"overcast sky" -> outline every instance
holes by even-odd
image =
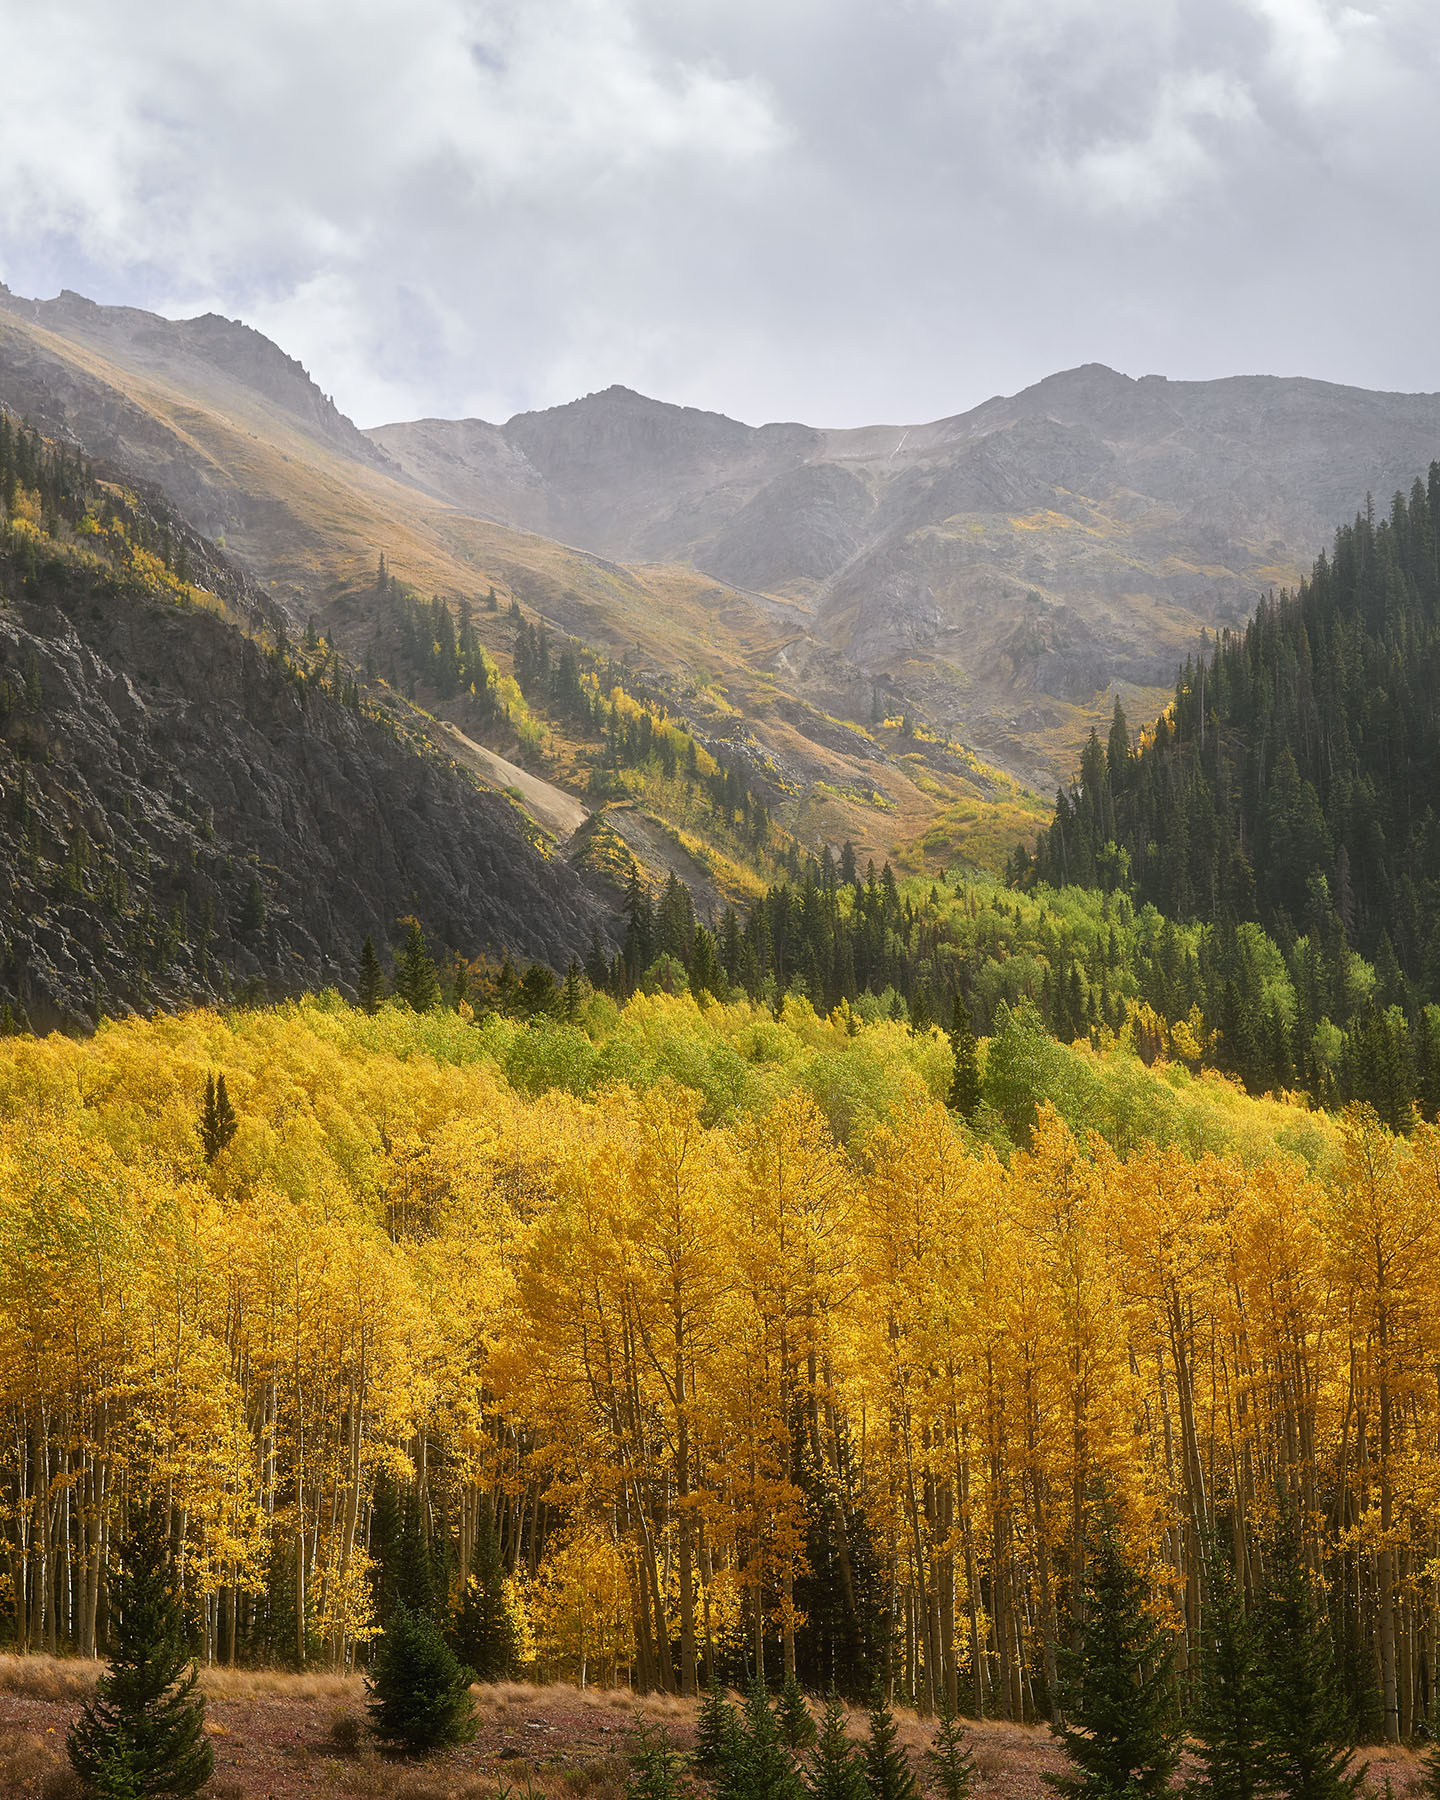
[[[616,383],[738,416],[835,425],[941,417],[1085,360],[1181,378],[1273,371],[1404,390],[1439,390],[1440,7],[1435,0],[656,0],[31,0],[0,0],[0,275],[16,292],[44,297],[64,288],[177,316],[213,309],[274,336],[362,425],[426,414],[498,418]]]

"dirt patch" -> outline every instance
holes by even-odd
[[[497,789],[515,793],[536,823],[560,840],[568,839],[589,818],[589,811],[579,800],[468,737],[449,721],[439,721],[438,728],[444,750],[458,762]]]

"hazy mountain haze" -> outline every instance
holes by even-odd
[[[1085,364],[960,415],[839,430],[783,420],[760,427],[616,386],[505,421],[425,419],[359,431],[311,382],[300,364],[254,329],[214,316],[177,322],[69,295],[43,303],[0,294],[0,400],[93,452],[156,481],[195,527],[224,543],[298,623],[319,610],[357,655],[373,626],[373,603],[359,599],[382,548],[403,578],[460,602],[495,583],[606,654],[634,656],[662,682],[707,686],[718,667],[756,720],[772,705],[771,681],[795,704],[865,727],[881,712],[912,709],[1040,791],[1067,772],[1086,729],[1118,682],[1142,717],[1205,632],[1239,624],[1269,587],[1293,585],[1334,529],[1373,493],[1381,506],[1440,455],[1440,399],[1265,376],[1186,384]],[[790,746],[794,783],[829,779]]]

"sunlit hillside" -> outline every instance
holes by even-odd
[[[627,664],[718,745],[745,759],[774,763],[776,814],[811,849],[847,838],[882,858],[920,837],[941,812],[961,801],[974,810],[973,821],[951,812],[952,831],[976,839],[977,854],[995,864],[1000,836],[1040,822],[1040,804],[971,755],[964,771],[914,762],[917,748],[826,715],[829,688],[870,688],[864,677],[829,656],[823,681],[801,680],[785,656],[807,633],[805,614],[784,602],[745,592],[678,564],[625,567],[560,543],[478,518],[415,484],[329,405],[297,366],[257,334],[219,319],[174,326],[76,299],[26,313],[21,303],[0,304],[0,400],[45,426],[75,436],[89,453],[158,483],[189,524],[234,557],[289,614],[296,636],[311,617],[358,663],[392,624],[372,581],[381,555],[396,579],[425,599],[438,594],[454,616],[468,603],[488,652],[508,671],[514,643],[505,613],[486,615],[482,602],[492,589],[526,616],[572,634],[597,655]],[[531,757],[537,774],[573,787],[573,747],[554,731],[553,758]],[[491,747],[502,754],[522,747],[501,732]],[[656,800],[661,827],[679,825]],[[1074,724],[1078,743],[1089,715]],[[494,785],[513,785],[502,769]]]

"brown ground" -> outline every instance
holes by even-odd
[[[345,1748],[364,1718],[364,1687],[360,1677],[211,1670],[202,1678],[215,1757],[213,1800],[522,1800],[622,1800],[627,1771],[627,1750],[637,1725],[663,1726],[679,1750],[692,1745],[695,1703],[661,1696],[641,1699],[626,1691],[505,1683],[475,1689],[480,1726],[473,1744],[419,1763],[379,1756],[358,1730],[359,1749]],[[93,1665],[41,1657],[0,1657],[0,1800],[79,1800],[64,1754],[65,1731],[93,1680]],[[977,1800],[1042,1800],[1042,1773],[1061,1767],[1055,1746],[1044,1728],[986,1722],[970,1726],[978,1772]],[[1380,1795],[1389,1779],[1394,1800],[1412,1800],[1422,1792],[1418,1756],[1410,1750],[1369,1750],[1368,1788]],[[898,1713],[901,1735],[920,1773],[932,1728],[909,1712]],[[852,1714],[852,1735],[862,1736],[865,1718]]]

